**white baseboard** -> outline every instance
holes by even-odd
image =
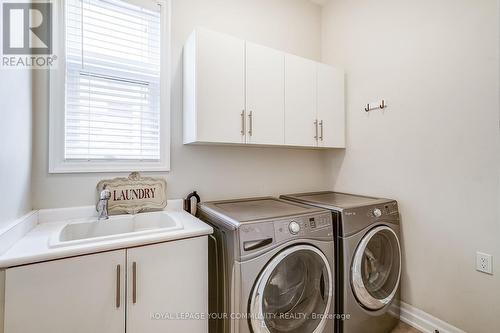
[[[401,321],[402,321],[424,333],[466,333],[466,332],[447,323],[425,312],[406,303],[401,302],[401,309],[400,317]]]

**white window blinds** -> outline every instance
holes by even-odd
[[[64,159],[69,160],[136,160],[153,161],[160,160],[160,9],[156,10],[151,5],[147,8],[119,0],[66,0],[66,55],[65,140]]]

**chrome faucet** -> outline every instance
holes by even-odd
[[[98,219],[99,220],[108,219],[108,202],[111,196],[111,192],[108,189],[104,189],[100,192],[99,201],[97,205]]]

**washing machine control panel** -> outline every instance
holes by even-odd
[[[275,235],[278,242],[288,239],[291,239],[296,237],[313,236],[319,236],[332,237],[333,233],[332,222],[332,218],[330,213],[326,213],[324,214],[318,214],[307,216],[296,217],[292,219],[284,219],[275,222]]]

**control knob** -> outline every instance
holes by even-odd
[[[376,218],[381,217],[382,213],[382,212],[379,208],[375,208],[373,211],[373,216],[378,217]]]
[[[299,233],[300,229],[300,225],[297,222],[293,221],[291,223],[290,221],[288,228],[291,234],[295,235]]]

